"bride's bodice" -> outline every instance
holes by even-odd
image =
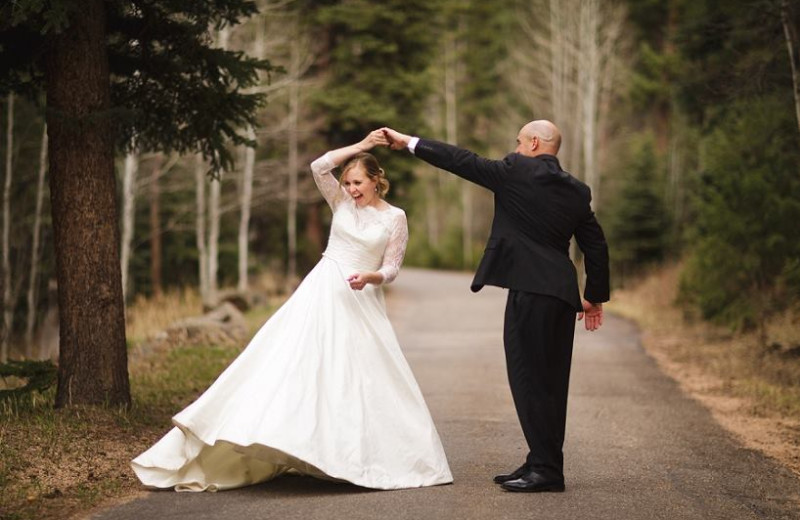
[[[396,277],[403,260],[408,239],[407,221],[404,211],[392,205],[382,211],[370,206],[359,208],[353,199],[339,184],[331,173],[335,166],[327,154],[312,162],[311,167],[316,182],[322,194],[333,210],[333,216],[327,250],[322,254],[355,271],[377,271],[382,274],[384,283],[391,282]]]

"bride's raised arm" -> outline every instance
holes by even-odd
[[[334,209],[343,193],[338,181],[329,173],[335,168],[359,153],[366,152],[377,146],[388,146],[388,141],[382,130],[376,130],[371,132],[361,141],[355,144],[329,151],[311,163],[311,169],[316,183],[320,191],[330,206]]]

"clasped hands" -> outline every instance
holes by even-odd
[[[376,146],[386,146],[393,150],[401,150],[406,148],[412,136],[400,133],[388,127],[384,127],[370,132],[359,144],[359,148],[363,151],[367,151]]]

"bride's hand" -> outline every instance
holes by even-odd
[[[358,148],[363,152],[369,151],[376,146],[389,146],[389,142],[383,131],[380,129],[371,132],[358,144]]]
[[[355,273],[351,275],[346,279],[349,284],[351,289],[356,290],[361,290],[365,288],[368,283],[373,283],[380,282],[374,278],[376,278],[376,273],[367,272],[365,273]],[[381,276],[378,273],[377,276]]]

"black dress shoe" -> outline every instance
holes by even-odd
[[[526,473],[519,478],[513,480],[509,480],[502,483],[502,488],[508,491],[517,492],[563,492],[565,489],[564,480],[557,478],[549,478],[535,471],[531,471]]]
[[[524,464],[511,473],[507,474],[502,474],[494,476],[493,479],[494,483],[498,484],[502,484],[509,481],[518,479],[527,473],[528,471],[527,465]]]

